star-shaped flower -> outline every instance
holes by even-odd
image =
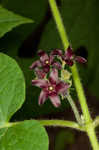
[[[87,60],[84,58],[80,56],[76,56],[72,50],[73,49],[69,46],[67,50],[66,49],[65,54],[62,54],[62,51],[58,49],[54,50],[52,53],[52,55],[56,55],[61,56],[62,60],[64,60],[65,61],[67,65],[71,66],[76,62],[74,61],[81,63],[85,63]]]
[[[31,64],[30,69],[42,68],[43,69],[43,73],[45,73],[45,76],[50,70],[51,65],[53,68],[61,69],[61,64],[58,62],[54,61],[54,55],[52,55],[48,56],[47,53],[43,52],[45,51],[40,50],[38,53],[39,57],[40,55],[40,60],[38,60],[32,63],[32,66]]]
[[[32,85],[34,85],[38,87],[42,88],[42,90],[39,97],[39,105],[44,103],[45,102],[47,98],[49,98],[54,106],[57,107],[61,104],[59,95],[63,95],[67,94],[67,91],[69,87],[69,84],[65,83],[64,82],[59,80],[58,77],[58,73],[57,69],[53,68],[51,73],[50,74],[49,79],[47,80],[42,80],[40,79],[36,80],[32,80]]]
[[[67,64],[70,66],[72,66],[74,63],[76,61],[80,63],[85,63],[87,60],[84,58],[80,56],[76,56],[73,52],[71,47],[69,46],[67,50],[66,52],[65,50],[65,54],[66,55],[62,56],[62,58],[66,63]]]

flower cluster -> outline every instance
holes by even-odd
[[[66,79],[60,79],[58,75],[58,70],[61,70],[62,73],[64,70],[64,69],[59,61],[55,61],[55,56],[58,56],[62,62],[64,61],[67,65],[72,66],[75,62],[76,61],[81,63],[85,63],[86,61],[87,60],[80,56],[76,56],[73,52],[71,47],[68,47],[68,48],[64,55],[61,50],[57,49],[53,50],[50,54],[51,55],[46,55],[48,54],[41,50],[38,53],[38,54],[40,57],[40,59],[32,63],[32,66],[31,64],[30,69],[33,69],[36,75],[37,79],[33,80],[32,81],[32,85],[34,85],[41,88],[42,90],[39,97],[39,105],[44,103],[47,98],[49,98],[54,106],[57,107],[61,104],[59,95],[64,96],[66,95],[70,86],[69,82],[63,81]]]
[[[34,62],[33,63],[30,67],[30,69],[34,69],[36,74],[38,77],[39,78],[41,79],[45,77],[47,73],[49,73],[51,67],[54,68],[61,69],[61,64],[60,63],[55,61],[54,59],[54,55],[52,55],[48,56],[44,51],[40,50],[38,53],[39,57],[40,55],[40,60],[38,60]]]

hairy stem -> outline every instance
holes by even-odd
[[[61,16],[59,12],[57,7],[56,2],[55,0],[49,0],[49,3],[51,7],[52,13],[56,22],[58,30],[59,33],[63,44],[65,50],[69,45],[69,42],[67,37],[66,32],[63,31],[65,31],[64,26],[62,22]],[[56,19],[57,16],[57,21]]]
[[[77,122],[62,120],[36,120],[40,122],[40,124],[44,125],[45,126],[53,126],[64,127],[68,127],[76,129],[81,131],[85,131],[85,128],[76,123]],[[5,128],[13,127],[14,126],[21,123],[22,122],[12,122],[14,123],[10,122],[8,122],[6,123],[1,125],[0,128],[0,129]]]
[[[86,131],[83,129],[85,128],[81,126],[75,122],[71,121],[59,120],[39,120],[40,124],[44,125],[45,126],[53,126],[64,127],[68,127],[76,129],[82,131]]]
[[[96,136],[94,127],[92,123],[88,125],[87,126],[86,131],[91,143],[91,145],[93,148],[93,150],[99,150],[99,146],[98,141]]]
[[[72,74],[73,78],[77,93],[80,103],[84,117],[84,118],[87,124],[88,121],[88,123],[91,122],[91,117],[89,112],[87,102],[86,104],[86,99],[82,85],[82,83],[81,83],[77,68],[75,64],[74,64],[72,68],[71,66]]]
[[[76,65],[73,65],[73,67],[71,69],[73,77],[74,82],[76,89],[77,93],[80,103],[84,119],[85,119],[85,124],[87,125],[91,124],[90,127],[90,129],[87,128],[86,131],[89,137],[91,144],[93,148],[93,150],[99,150],[99,147],[95,132],[91,117],[89,112],[87,102],[86,104],[86,99],[82,85],[80,79],[78,71]],[[65,29],[63,24],[62,19],[60,14],[55,0],[49,0],[49,2],[52,12],[54,18],[58,29],[58,31],[60,35],[64,48],[64,50],[68,48],[69,44],[69,43]]]
[[[68,94],[66,97],[71,106],[74,113],[76,119],[79,125],[82,125],[82,121],[78,110],[71,96]]]

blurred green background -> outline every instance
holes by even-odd
[[[21,16],[29,18],[35,22],[28,24],[23,24],[15,28],[11,31],[5,34],[0,40],[0,51],[12,57],[17,61],[24,73],[25,78],[26,82],[26,100],[24,104],[20,110],[13,116],[13,121],[20,120],[30,119],[35,118],[39,119],[44,118],[48,118],[50,119],[57,118],[69,120],[68,119],[74,120],[75,119],[71,110],[69,106],[68,102],[62,101],[61,107],[57,109],[53,107],[49,100],[41,107],[38,106],[38,98],[40,90],[36,87],[32,87],[31,82],[34,76],[33,72],[29,70],[29,67],[33,61],[37,59],[37,50],[42,49],[46,51],[53,50],[54,48],[58,48],[63,49],[63,48],[54,20],[53,20],[47,0],[4,0],[0,0],[1,5],[5,8]],[[69,40],[73,47],[76,53],[85,57],[88,61],[86,65],[78,65],[78,69],[81,77],[81,80],[84,86],[87,98],[90,111],[93,117],[99,113],[98,109],[99,103],[99,92],[98,88],[99,80],[99,44],[98,46],[99,39],[98,37],[99,31],[98,27],[99,23],[99,0],[57,0],[57,3],[59,7],[61,14],[68,36]],[[50,149],[65,150],[67,149],[72,150],[76,150],[80,149],[91,150],[90,145],[86,135],[77,132],[69,129],[61,129],[57,128],[55,129],[51,128],[47,129],[50,139]],[[78,101],[75,92],[74,88],[71,89],[73,96],[79,108]]]

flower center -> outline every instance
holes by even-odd
[[[53,91],[54,88],[51,86],[50,85],[48,89],[51,91]]]
[[[47,60],[46,59],[45,64],[49,64],[49,60]]]

